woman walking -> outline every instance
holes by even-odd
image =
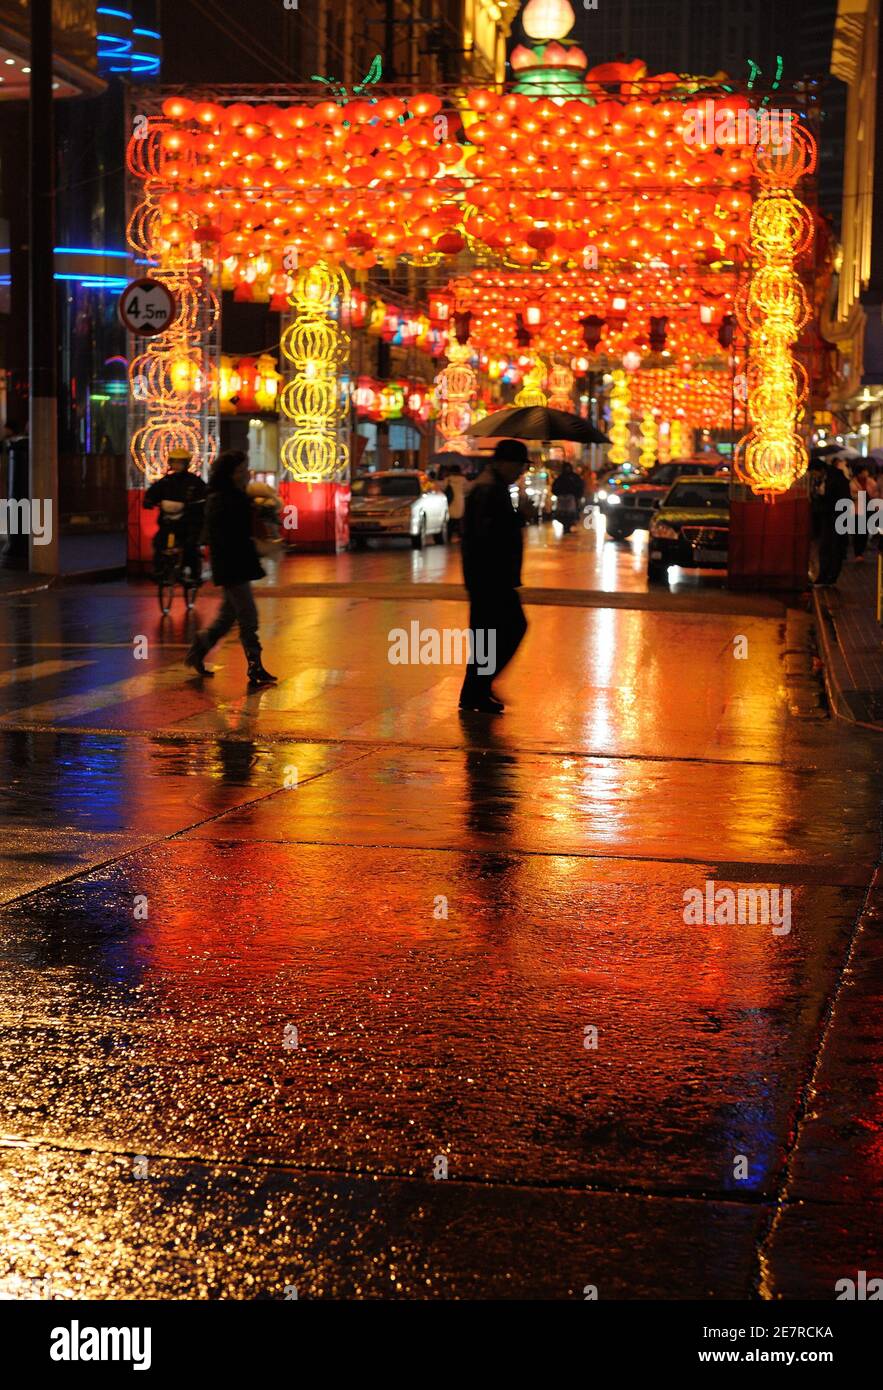
[[[211,469],[205,511],[205,528],[214,583],[224,590],[223,602],[212,624],[197,635],[185,658],[185,663],[204,677],[215,673],[205,666],[205,655],[237,622],[241,641],[248,663],[248,682],[251,689],[273,684],[276,679],[263,668],[258,630],[258,614],[250,582],[264,576],[252,535],[252,504],[247,492],[249,472],[245,453],[230,451],[220,455]]]

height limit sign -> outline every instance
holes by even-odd
[[[132,282],[121,292],[118,309],[121,321],[130,332],[142,336],[153,336],[162,332],[170,326],[177,314],[177,304],[173,295],[163,283],[149,278],[142,278]]]

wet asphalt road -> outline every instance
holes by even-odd
[[[835,1279],[883,1265],[883,1112],[879,1069],[881,969],[879,893],[868,891],[879,858],[882,773],[876,736],[794,711],[786,677],[794,627],[778,600],[741,600],[691,579],[649,604],[642,596],[640,547],[612,547],[587,532],[562,543],[551,527],[530,538],[527,586],[570,591],[570,601],[531,603],[529,638],[501,686],[511,705],[500,721],[457,716],[458,669],[388,663],[389,632],[396,627],[461,627],[463,602],[433,595],[427,584],[457,582],[456,558],[439,549],[296,559],[270,578],[260,608],[267,665],[283,677],[277,689],[247,696],[236,643],[219,648],[214,681],[189,681],[179,664],[189,630],[180,611],[162,625],[150,590],[119,585],[23,596],[0,607],[0,943],[0,1200],[3,1232],[0,1290],[5,1296],[213,1298],[373,1297],[579,1297],[593,1284],[602,1298],[832,1297]],[[684,922],[685,892],[720,885],[791,890],[791,927]],[[597,606],[585,588],[631,593],[643,608]],[[297,593],[298,584],[350,584],[331,594]]]

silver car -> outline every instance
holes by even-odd
[[[352,542],[357,547],[370,538],[409,536],[413,549],[422,549],[427,538],[432,536],[439,545],[448,540],[449,522],[448,503],[444,492],[421,472],[414,470],[391,470],[364,475],[352,480],[349,524]]]

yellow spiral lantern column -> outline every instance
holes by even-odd
[[[671,422],[670,437],[670,458],[676,461],[685,458],[689,454],[688,441],[690,433],[683,419],[677,417]]]
[[[612,442],[612,446],[609,451],[609,462],[619,467],[629,461],[629,421],[630,415],[628,378],[625,371],[617,369],[612,374],[612,386],[610,397],[611,426],[609,430],[609,436]]]
[[[648,412],[643,415],[641,426],[641,433],[642,439],[639,460],[640,466],[646,469],[651,469],[657,461],[657,446],[658,434],[657,425],[652,413]]]
[[[803,127],[794,126],[788,149],[756,147],[753,160],[762,187],[751,214],[749,234],[753,268],[751,280],[736,305],[738,319],[749,340],[746,411],[751,429],[737,444],[734,459],[737,477],[768,500],[787,491],[808,469],[808,452],[797,427],[808,392],[807,372],[794,356],[794,347],[810,316],[808,301],[794,265],[812,244],[813,224],[809,210],[795,195],[791,187],[815,167],[815,144]]]
[[[671,427],[670,423],[666,421],[661,421],[658,427],[657,448],[657,458],[659,463],[668,463],[671,458]]]
[[[341,436],[344,413],[338,371],[347,354],[350,340],[335,318],[335,308],[350,287],[343,271],[321,261],[296,273],[289,302],[296,317],[283,333],[281,343],[283,362],[290,365],[289,377],[280,394],[283,439],[280,450],[281,469],[292,480],[310,485],[334,481],[348,464],[348,449]]]

